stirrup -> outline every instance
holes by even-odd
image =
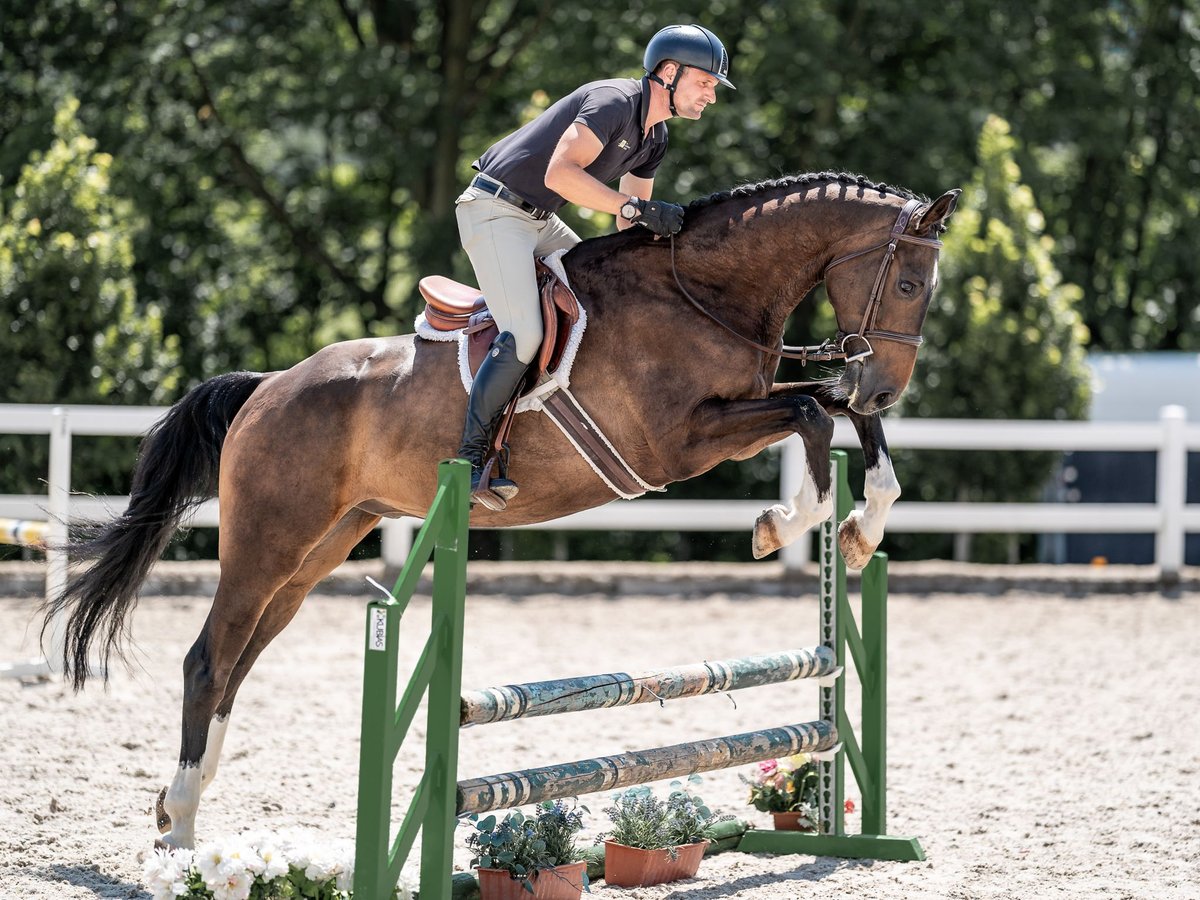
[[[502,476],[493,479],[491,473],[496,464],[496,458],[492,457],[481,468],[472,470],[472,488],[470,496],[471,505],[478,502],[492,511],[505,511],[508,502],[517,494],[519,489],[516,483]]]

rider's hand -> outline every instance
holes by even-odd
[[[658,200],[646,200],[638,199],[633,201],[640,210],[640,214],[631,220],[632,223],[646,227],[660,237],[667,237],[678,233],[682,227],[684,215],[684,210],[682,206]]]

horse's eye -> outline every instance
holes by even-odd
[[[900,280],[898,286],[901,292],[906,295],[910,295],[914,293],[916,289],[915,283],[905,280]]]

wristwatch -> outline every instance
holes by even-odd
[[[620,208],[620,215],[627,220],[631,221],[641,214],[641,209],[638,203],[638,198],[634,197],[630,197]]]

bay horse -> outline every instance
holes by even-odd
[[[574,365],[571,390],[636,473],[655,486],[691,478],[728,459],[745,459],[789,435],[800,434],[806,451],[804,486],[791,503],[765,510],[753,526],[753,552],[760,558],[795,539],[832,510],[828,457],[835,414],[853,421],[866,455],[866,509],[845,522],[838,538],[851,566],[862,567],[881,539],[886,512],[899,493],[878,415],[904,391],[913,371],[923,322],[937,279],[938,239],[959,195],[951,190],[932,202],[858,176],[821,172],[745,186],[692,202],[680,235],[665,242],[638,228],[582,242],[563,257],[563,266],[590,319]],[[283,372],[221,374],[192,389],[149,431],[141,445],[127,510],[71,551],[95,562],[46,605],[46,619],[64,617],[63,669],[77,690],[89,675],[89,651],[96,642],[106,678],[111,654],[120,654],[140,586],[190,508],[220,493],[220,580],[208,618],[185,659],[181,749],[177,772],[157,807],[163,845],[191,848],[200,794],[214,777],[236,692],[261,652],[290,621],[312,587],[342,562],[383,515],[423,516],[435,493],[438,461],[455,452],[466,405],[454,346],[406,335],[335,343]],[[535,523],[606,503],[614,495],[544,416],[522,414],[513,428],[511,474],[523,489],[504,512],[473,508],[471,523],[490,528]],[[840,352],[812,355],[847,359],[841,378],[790,384],[774,383],[786,318],[822,278],[837,318]]]

